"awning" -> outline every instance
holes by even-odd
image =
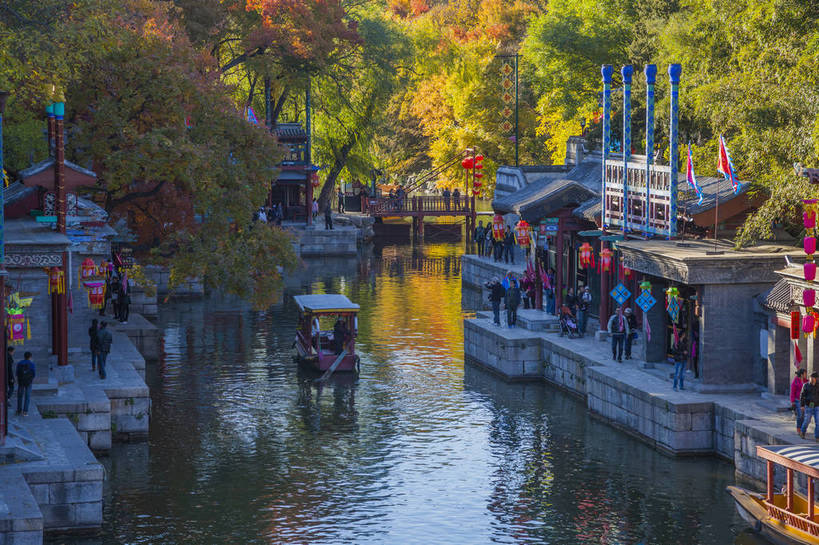
[[[815,478],[819,478],[819,446],[791,445],[768,445],[764,446],[757,446],[757,455],[761,458],[795,470],[802,473]]]
[[[781,279],[766,293],[760,297],[762,306],[770,310],[785,313],[791,311],[792,297],[791,287],[787,280]]]
[[[299,308],[302,312],[321,313],[328,313],[357,312],[360,310],[360,306],[350,301],[346,296],[339,294],[317,294],[313,295],[307,295],[295,296],[294,299]]]

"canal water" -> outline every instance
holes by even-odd
[[[148,367],[153,406],[149,443],[116,446],[104,462],[107,472],[103,533],[94,537],[50,539],[65,544],[355,544],[477,544],[502,543],[587,544],[762,544],[746,531],[724,488],[734,480],[732,465],[711,458],[673,459],[589,416],[582,401],[542,384],[507,384],[463,361],[460,245],[431,243],[418,250],[404,245],[383,247],[360,259],[315,262],[288,286],[288,293],[341,292],[361,305],[358,346],[362,361],[359,380],[339,376],[319,390],[292,360],[296,313],[289,297],[267,312],[255,312],[236,301],[218,297],[163,305],[160,321],[166,355]]]

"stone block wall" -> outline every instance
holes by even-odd
[[[169,268],[155,265],[144,266],[146,276],[155,284],[158,296],[169,294],[169,287],[170,273]],[[195,278],[189,278],[174,289],[174,295],[187,296],[200,296],[204,295],[204,285],[201,279]]]
[[[543,377],[543,359],[541,349],[541,338],[524,330],[516,330],[513,338],[508,338],[510,330],[505,330],[504,335],[490,329],[478,327],[476,321],[466,320],[464,330],[465,356],[477,362],[511,380],[537,380]]]
[[[298,245],[298,251],[301,256],[356,255],[358,251],[358,242],[359,230],[354,227],[344,227],[331,230],[313,229],[298,230],[296,234],[299,238]]]
[[[579,354],[563,348],[558,345],[544,341],[545,360],[544,365],[544,378],[549,382],[580,396],[585,396],[587,392],[587,385],[586,376],[587,366],[594,365],[591,361]]]

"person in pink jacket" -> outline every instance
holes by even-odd
[[[791,408],[794,412],[796,417],[796,422],[797,432],[801,431],[801,427],[805,414],[805,408],[800,405],[800,396],[803,386],[806,381],[805,377],[806,373],[806,370],[801,368],[796,371],[796,375],[791,384],[790,392]]]

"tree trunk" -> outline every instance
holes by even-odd
[[[275,128],[277,122],[280,114],[283,108],[285,102],[289,95],[289,85],[286,85],[283,90],[275,105],[271,114],[271,128]]]
[[[350,139],[342,147],[336,156],[332,167],[328,174],[319,196],[318,201],[320,210],[324,210],[325,206],[327,206],[335,186],[336,181],[340,173],[344,169],[349,153],[355,144],[355,135],[350,135]]]

